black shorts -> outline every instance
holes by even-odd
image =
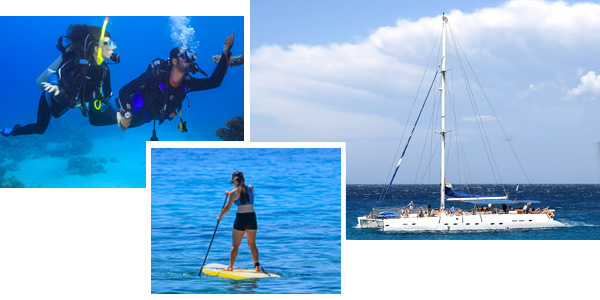
[[[256,216],[255,212],[252,212],[248,213],[237,213],[233,228],[236,230],[240,231],[251,230],[257,230],[257,223]]]

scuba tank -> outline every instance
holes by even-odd
[[[42,82],[48,82],[52,74],[56,73],[62,64],[63,60],[63,56],[67,51],[63,44],[63,35],[58,39],[56,47],[61,53],[44,71],[40,74],[36,80],[36,84],[40,90],[44,91],[44,86],[43,88]]]
[[[55,73],[57,71],[61,64],[63,60],[62,54],[61,53],[54,61],[54,62],[49,65],[38,77],[36,81],[36,84],[40,90],[44,91],[44,87],[42,86],[42,82],[48,82],[51,74]]]

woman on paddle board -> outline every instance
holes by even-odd
[[[246,186],[243,173],[239,171],[235,171],[232,175],[232,179],[230,183],[236,187],[233,190],[224,192],[229,198],[228,203],[223,208],[217,220],[219,222],[230,209],[234,203],[237,207],[237,211],[232,234],[232,246],[230,256],[230,262],[227,270],[232,270],[239,251],[239,247],[245,234],[247,241],[253,259],[256,272],[260,272],[259,254],[256,245],[257,224],[255,211],[253,207],[254,199],[254,189],[252,185]]]

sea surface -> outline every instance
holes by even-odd
[[[592,184],[544,184],[520,185],[517,193],[515,185],[509,185],[505,188],[511,194],[510,198],[537,200],[542,202],[535,207],[549,207],[555,210],[555,220],[566,223],[568,227],[548,229],[536,229],[462,232],[387,232],[377,229],[357,229],[357,217],[367,215],[373,207],[390,207],[406,206],[412,200],[417,207],[422,206],[425,210],[430,203],[432,207],[439,207],[439,185],[393,185],[389,192],[386,200],[380,202],[380,195],[386,185],[363,185],[353,184],[346,187],[346,239],[351,240],[519,240],[596,240],[600,239],[600,185]],[[477,189],[485,192],[498,193],[503,191],[490,185],[479,185]],[[466,206],[454,205],[462,209],[471,209]]]
[[[13,137],[0,137],[0,186],[35,188],[69,188],[73,187],[92,188],[144,188],[146,184],[145,169],[145,144],[152,135],[152,122],[123,132],[116,126],[93,127],[79,109],[72,109],[58,119],[52,119],[45,134]],[[232,50],[234,56],[244,54],[244,17],[135,17],[109,16],[109,21],[106,29],[117,43],[116,53],[121,54],[121,63],[109,65],[113,97],[117,97],[120,88],[143,73],[154,58],[167,58],[171,49],[184,44],[194,49],[198,56],[198,66],[210,75],[215,67],[212,56],[221,54],[224,40],[235,31],[235,38]],[[65,35],[69,24],[82,24],[102,26],[105,16],[79,17],[15,17],[1,16],[0,21],[0,33],[8,44],[0,49],[4,69],[12,71],[0,73],[0,89],[2,93],[0,117],[0,128],[11,127],[18,123],[24,125],[35,122],[41,90],[36,86],[36,79],[60,54],[55,45],[59,37]],[[218,141],[215,131],[224,126],[227,119],[244,115],[244,66],[230,67],[221,86],[211,90],[189,93],[189,100],[184,101],[182,111],[183,120],[187,122],[188,133],[178,132],[179,118],[156,125],[157,135],[160,141]],[[202,78],[201,73],[192,76]]]
[[[152,293],[235,293],[322,294],[341,293],[341,150],[327,148],[221,149],[153,148],[151,154],[151,228],[151,285]],[[204,275],[197,276],[206,254],[217,223],[216,220],[225,201],[225,191],[232,190],[231,175],[236,170],[244,173],[246,183],[255,187],[255,208],[258,224],[257,246],[259,251],[261,264],[267,271],[278,274],[282,277],[248,280],[234,280]],[[235,205],[219,224],[206,263],[228,264],[231,245],[231,236],[236,209]],[[235,266],[252,268],[253,261],[244,237]]]

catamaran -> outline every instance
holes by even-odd
[[[446,46],[448,22],[448,18],[443,14],[441,59],[436,75],[441,75],[441,85],[439,89],[441,96],[440,107],[441,115],[440,146],[440,207],[435,209],[427,208],[417,208],[412,202],[405,207],[397,208],[373,208],[370,213],[364,216],[358,217],[358,228],[376,228],[388,231],[419,231],[478,230],[504,230],[511,229],[563,227],[567,225],[553,219],[555,210],[548,208],[542,209],[539,201],[510,199],[508,193],[489,195],[477,195],[473,193],[455,190],[446,178],[446,136],[449,132],[446,128],[446,92],[447,88],[446,79]],[[424,102],[389,183],[382,193],[381,200],[385,199],[387,195],[399,169],[424,107]],[[463,210],[446,207],[446,201],[468,206],[473,208]],[[429,91],[436,81],[435,77]],[[533,209],[534,205],[538,207],[537,211]]]

